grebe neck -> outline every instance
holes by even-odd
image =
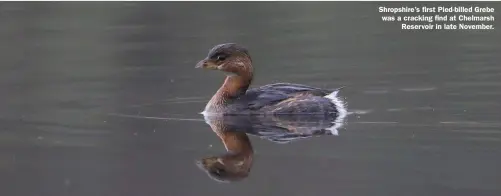
[[[246,93],[247,90],[252,81],[252,75],[243,76],[237,75],[233,75],[231,76],[227,76],[223,84],[219,89],[217,93],[221,94],[225,99],[233,99],[238,97]]]
[[[251,73],[243,75],[235,75],[227,76],[223,84],[213,96],[206,106],[205,111],[210,112],[221,112],[219,111],[225,108],[223,107],[232,100],[236,99],[241,96],[245,94],[251,83],[253,78]]]

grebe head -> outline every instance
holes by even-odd
[[[240,75],[252,74],[253,69],[252,66],[252,62],[251,58],[247,49],[237,44],[233,43],[227,43],[214,46],[209,52],[206,58],[197,63],[196,68],[203,68],[213,70],[220,70],[229,73],[233,74]]]

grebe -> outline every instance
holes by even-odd
[[[333,115],[337,116],[346,115],[346,111],[344,103],[337,96],[338,90],[331,90],[318,88],[300,84],[282,83],[271,84],[251,89],[249,87],[253,78],[253,69],[251,57],[247,49],[235,43],[227,43],[214,46],[209,52],[206,58],[197,63],[196,68],[202,68],[212,70],[219,70],[228,74],[223,84],[213,96],[205,107],[204,114],[227,115],[238,115],[261,114],[267,115],[294,114],[312,114]]]

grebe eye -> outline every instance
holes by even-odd
[[[226,57],[222,55],[218,55],[220,56],[217,56],[217,60],[222,61],[223,61],[227,58]]]

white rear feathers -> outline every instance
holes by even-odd
[[[338,135],[338,131],[337,129],[341,127],[343,124],[345,116],[346,118],[347,112],[346,105],[337,94],[338,94],[339,90],[336,90],[331,93],[325,96],[324,97],[328,99],[335,105],[337,112],[337,116],[333,126],[327,129],[327,130],[331,131],[332,135]]]

